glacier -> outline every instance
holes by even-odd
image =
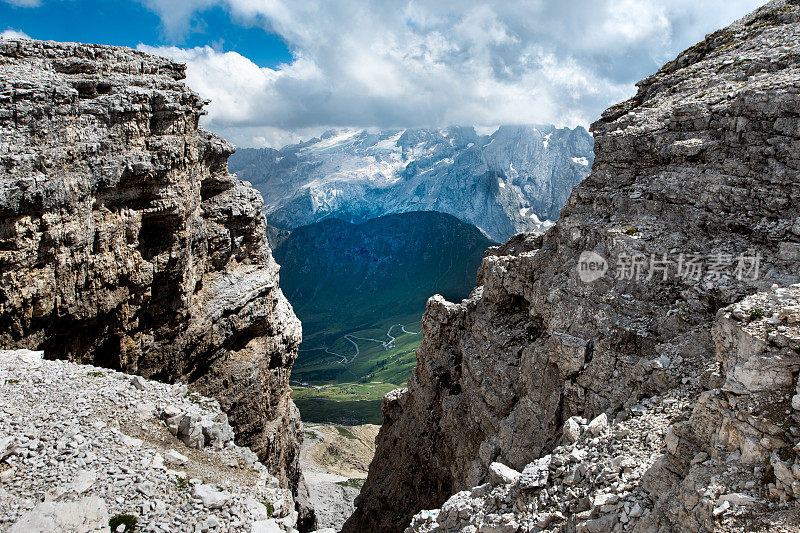
[[[318,138],[281,148],[242,148],[228,160],[231,171],[251,182],[263,195],[269,225],[284,229],[291,229],[331,218],[357,223],[388,214],[416,211],[436,211],[450,214],[477,227],[493,240],[502,241],[519,232],[542,232],[556,220],[573,187],[589,174],[593,160],[593,137],[582,127],[560,128],[550,125],[504,125],[487,135],[479,135],[472,126],[458,126],[439,129],[368,130],[350,129],[330,130]]]

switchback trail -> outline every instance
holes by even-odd
[[[312,348],[300,350],[300,352],[315,351],[323,351],[328,354],[338,357],[341,360],[335,361],[338,364],[348,364],[353,362],[360,354],[360,348],[357,340],[378,343],[386,350],[396,347],[394,343],[397,337],[392,335],[393,328],[400,327],[403,333],[413,335],[418,335],[422,332],[416,332],[407,330],[404,324],[395,324],[390,326],[386,334],[389,339],[389,341],[371,338],[360,337],[350,334],[343,335],[343,338],[353,345],[355,349],[355,354],[349,359],[345,356],[336,352],[331,351],[328,347]]]

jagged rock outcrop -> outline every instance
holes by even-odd
[[[714,529],[716,518],[723,517],[727,525],[754,530],[796,529],[800,524],[800,513],[794,501],[790,507],[785,502],[800,499],[800,397],[796,398],[800,368],[800,284],[757,293],[720,311],[712,329],[717,367],[703,377],[704,389],[696,399],[687,420],[685,414],[677,418],[667,432],[665,452],[645,475],[642,485],[654,501],[654,513],[643,518],[639,531],[665,530],[667,524],[678,523],[686,529],[705,531]]]
[[[296,491],[302,484],[297,461],[301,430],[299,416],[291,401],[288,378],[300,338],[300,325],[278,287],[278,270],[266,242],[266,227],[260,194],[228,173],[226,162],[234,147],[197,126],[205,102],[182,83],[184,67],[172,61],[117,47],[4,39],[0,44],[0,336],[0,346],[43,349],[46,356],[109,367],[168,382],[184,381],[197,391],[218,399],[237,431],[238,442],[253,449],[282,483]]]
[[[795,494],[792,467],[797,437],[787,423],[797,417],[785,397],[797,381],[798,347],[780,336],[769,349],[738,337],[719,310],[752,294],[800,282],[800,8],[795,1],[778,0],[703,40],[640,84],[637,96],[606,111],[593,126],[596,158],[591,175],[575,189],[557,224],[543,236],[519,235],[487,254],[473,295],[458,305],[432,297],[423,320],[424,339],[408,389],[396,391],[384,399],[384,420],[369,476],[344,531],[402,531],[417,510],[439,508],[452,494],[462,494],[439,511],[417,515],[412,530],[456,531],[467,525],[489,531],[579,530],[693,530],[715,528],[728,512],[751,501],[724,491],[789,499]],[[506,493],[459,493],[489,481],[491,463],[500,463],[522,473],[513,486],[526,482],[537,503]],[[774,414],[748,413],[746,403],[770,385],[780,400]],[[790,315],[764,308],[746,317],[748,321],[767,317],[784,336]],[[747,458],[748,475],[730,485],[712,469],[740,469],[736,453]],[[536,460],[559,457],[548,476]],[[480,512],[471,499],[493,504],[491,513]],[[580,440],[590,423],[605,414],[588,438]],[[618,456],[618,462],[603,474],[603,459]],[[710,478],[693,475],[707,459]],[[766,508],[794,516],[771,500]],[[623,424],[629,415],[638,416],[635,423]],[[625,468],[625,457],[639,461]],[[709,482],[720,486],[706,494]]]
[[[800,412],[790,405],[796,391],[800,344],[800,316],[796,316],[800,297],[800,284],[758,293],[720,312],[712,329],[718,366],[701,376],[688,374],[682,359],[664,356],[653,362],[676,384],[621,410],[613,421],[603,412],[591,421],[575,415],[565,421],[559,447],[517,472],[500,463],[491,463],[487,483],[455,494],[438,509],[416,513],[407,532],[439,533],[477,529],[493,531],[572,531],[585,532],[632,531],[646,533],[661,531],[796,531],[800,524],[800,513],[795,502],[800,464],[793,449],[798,446]],[[491,473],[504,470],[507,474],[501,480]]]

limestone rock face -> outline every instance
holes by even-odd
[[[0,346],[45,350],[46,356],[109,367],[164,381],[184,381],[200,393],[217,398],[235,426],[238,443],[252,448],[282,483],[296,490],[302,479],[297,463],[301,429],[298,413],[291,401],[288,379],[300,339],[300,325],[278,286],[278,269],[267,244],[261,197],[253,188],[228,173],[226,161],[234,146],[197,127],[205,102],[181,82],[185,67],[164,59],[117,47],[16,40],[0,41],[0,312]]]
[[[13,533],[44,533],[54,531],[61,531],[67,533],[80,533],[88,531],[96,531],[109,532],[108,519],[108,514],[105,504],[99,497],[85,499],[70,503],[42,502],[13,525],[9,531]]]
[[[772,386],[786,391],[796,386],[798,351],[767,346],[762,338],[744,338],[722,318],[715,324],[716,312],[748,295],[800,282],[800,117],[800,7],[796,2],[774,1],[724,30],[716,32],[640,83],[637,96],[606,111],[593,126],[596,158],[591,175],[574,190],[557,224],[541,237],[521,234],[487,253],[472,297],[458,304],[431,297],[423,320],[423,341],[408,389],[386,397],[383,407],[384,419],[369,476],[344,531],[402,531],[417,510],[443,508],[418,515],[414,531],[455,531],[466,524],[494,531],[513,531],[536,511],[510,492],[495,500],[498,523],[482,521],[487,511],[469,502],[479,497],[492,463],[502,463],[524,474],[536,460],[554,453],[550,476],[536,476],[536,488],[548,478],[562,480],[537,504],[543,512],[537,527],[602,532],[642,524],[642,531],[693,529],[709,524],[660,507],[658,490],[684,483],[698,489],[709,479],[688,477],[687,449],[699,452],[697,441],[731,446],[749,442],[729,428],[741,419],[731,416],[681,434],[679,423],[701,417],[693,411],[708,400],[702,391],[723,390],[731,394],[759,394]],[[746,452],[787,478],[774,486],[776,498],[794,495],[790,441],[780,437]],[[600,462],[606,453],[635,459],[637,475],[629,481],[618,465],[601,479],[575,441],[584,438]],[[618,501],[637,491],[635,497],[624,501],[626,523],[602,515],[618,503],[604,496],[611,486]],[[643,475],[664,449],[672,449],[665,468]],[[760,432],[744,432],[754,438],[775,428],[753,422]],[[791,304],[780,311],[785,326],[794,316]],[[732,496],[713,505],[733,506],[744,498]],[[638,417],[629,428],[617,423],[630,416]],[[755,480],[768,492],[766,477]],[[687,497],[687,509],[698,502]]]
[[[603,412],[591,421],[575,416],[565,421],[563,439],[550,453],[526,466],[519,478],[493,479],[494,462],[489,468],[489,483],[453,495],[437,510],[420,511],[413,517],[407,533],[441,533],[455,531],[568,531],[585,532],[632,531],[644,533],[668,531],[794,531],[800,521],[800,513],[794,501],[800,494],[800,432],[797,427],[800,416],[791,405],[797,388],[796,372],[773,372],[774,368],[790,368],[800,360],[800,327],[785,319],[785,311],[800,302],[800,283],[755,294],[719,312],[712,329],[718,366],[701,376],[686,375],[687,367],[675,357],[663,367],[665,375],[677,383],[620,411],[613,421]],[[770,389],[752,381],[729,386],[741,367],[759,368],[773,378]]]
[[[641,522],[640,531],[680,522],[692,530],[705,531],[714,529],[715,518],[742,507],[769,519],[762,522],[781,524],[781,515],[789,514],[785,508],[764,504],[800,499],[800,412],[794,408],[800,368],[800,325],[786,321],[784,311],[800,303],[800,284],[757,293],[720,311],[712,330],[718,366],[705,378],[710,387],[700,393],[689,416],[676,419],[670,428],[665,453],[646,474],[642,482],[655,501],[654,512]],[[793,520],[800,520],[796,508],[793,504]]]

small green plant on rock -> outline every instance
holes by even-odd
[[[266,499],[265,498],[262,502],[266,508],[267,518],[271,518],[273,516],[274,512],[274,506],[270,500]]]
[[[184,396],[185,399],[189,399],[189,401],[194,402],[192,403],[200,404],[202,399],[201,395],[195,392],[187,392]]]
[[[633,236],[638,234],[638,229],[635,227],[631,227],[624,231],[624,234],[631,236]]]
[[[109,522],[109,527],[112,532],[116,532],[117,528],[121,525],[125,526],[124,533],[130,533],[136,531],[137,519],[135,516],[128,514],[123,514],[121,515],[117,515],[111,518]]]
[[[177,476],[175,479],[176,484],[179,490],[186,491],[189,489],[189,483],[187,478],[185,477]]]
[[[751,311],[751,312],[749,316],[750,321],[754,321],[762,318],[766,315],[765,314],[764,310],[760,308],[756,308]]]
[[[351,478],[344,481],[335,482],[337,483],[335,484],[345,487],[357,488],[358,489],[362,487],[365,480],[360,478]]]
[[[88,376],[93,377],[103,377],[105,374],[103,372],[99,371],[93,371],[88,373]]]
[[[349,430],[340,426],[335,426],[340,436],[344,437],[344,438],[353,440],[357,440],[357,437]]]

